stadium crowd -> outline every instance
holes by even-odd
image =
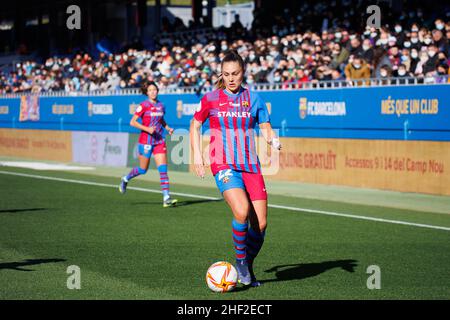
[[[380,29],[369,27],[357,28],[358,23],[351,21],[352,13],[349,9],[343,17],[334,18],[331,8],[323,2],[318,2],[312,7],[303,7],[297,17],[285,10],[285,15],[276,19],[269,30],[261,28],[261,18],[256,15],[251,29],[247,30],[237,19],[230,28],[221,28],[211,33],[205,33],[187,40],[181,37],[165,38],[156,50],[129,48],[113,55],[101,51],[95,59],[90,53],[77,53],[70,57],[50,57],[42,63],[27,61],[17,64],[12,72],[0,73],[0,94],[25,92],[56,91],[63,90],[67,92],[80,91],[113,90],[139,87],[143,81],[156,81],[161,88],[196,87],[212,87],[220,73],[220,61],[225,51],[235,48],[246,61],[246,84],[259,83],[280,84],[284,87],[291,86],[301,87],[304,83],[328,80],[340,80],[344,81],[373,78],[379,79],[392,77],[403,78],[415,77],[424,82],[448,82],[450,60],[450,14],[443,13],[443,17],[425,21],[421,11],[405,12],[393,23],[383,25]],[[322,20],[318,19],[316,30],[302,28],[317,11],[324,12]],[[175,31],[184,31],[178,27]]]

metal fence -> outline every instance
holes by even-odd
[[[247,86],[256,91],[298,90],[342,89],[351,88],[397,86],[418,85],[450,85],[450,76],[440,76],[438,77],[428,77],[424,78],[410,77],[374,79],[375,78],[354,80],[349,81],[345,80],[315,81],[301,83],[277,84],[263,83],[255,84]],[[64,91],[48,92],[39,92],[40,97],[61,97],[94,96],[107,96],[138,95],[142,94],[140,88],[125,88],[127,89],[101,91],[101,90],[84,92],[80,91],[68,92]],[[213,90],[213,87],[200,87],[197,86],[193,87],[161,88],[160,94],[196,94],[200,95]],[[30,94],[30,92],[22,92],[24,93],[6,94],[1,97],[5,98],[14,98]]]

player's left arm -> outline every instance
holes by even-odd
[[[170,135],[172,135],[174,131],[174,129],[169,126],[166,122],[163,116],[160,121],[161,125],[167,130]]]
[[[281,143],[279,139],[272,128],[271,124],[270,122],[266,122],[264,123],[260,123],[259,126],[261,132],[267,143],[273,147],[274,149],[281,150]]]
[[[271,145],[274,149],[281,150],[281,144],[279,139],[274,131],[271,126],[269,113],[266,105],[262,99],[258,95],[255,100],[257,107],[257,121],[259,125],[260,131],[268,144]]]

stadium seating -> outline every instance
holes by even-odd
[[[221,28],[212,33],[210,29],[179,32],[158,37],[160,49],[152,51],[129,48],[123,52],[112,54],[102,53],[95,59],[89,53],[78,53],[70,57],[50,57],[39,63],[33,60],[24,61],[0,72],[0,93],[43,92],[87,92],[136,88],[145,80],[156,81],[162,89],[196,87],[202,90],[211,88],[220,72],[220,58],[227,49],[235,49],[244,57],[246,64],[246,81],[248,85],[268,84],[283,88],[325,87],[373,84],[373,81],[356,81],[365,78],[375,79],[377,84],[440,83],[449,82],[450,20],[435,19],[426,22],[418,16],[389,25],[385,25],[380,29],[367,27],[358,29],[347,21],[328,21],[326,14],[319,32],[300,30],[296,23],[309,18],[301,15],[295,17],[291,14],[273,26],[270,34],[264,37],[256,18],[252,30]],[[313,11],[303,10],[314,15],[315,6]],[[182,35],[189,35],[189,41]]]

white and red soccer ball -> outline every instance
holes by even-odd
[[[238,277],[237,271],[233,265],[227,262],[223,261],[219,261],[211,265],[208,269],[206,276],[206,281],[208,286],[212,291],[217,292],[228,292],[232,290],[236,287],[237,283]]]

